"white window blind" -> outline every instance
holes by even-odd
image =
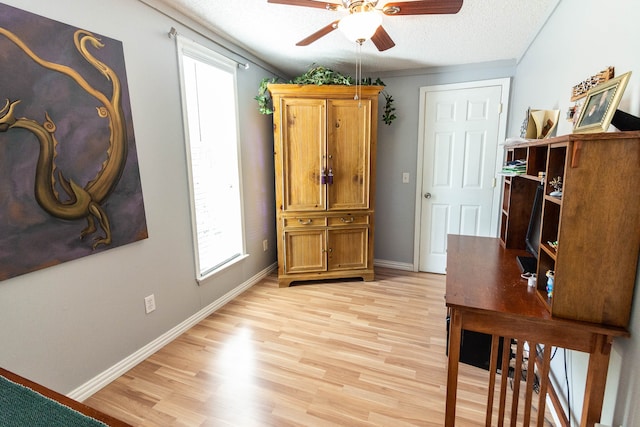
[[[236,64],[199,45],[179,37],[178,44],[181,69],[185,131],[191,196],[192,224],[196,257],[196,271],[198,280],[202,280],[220,269],[244,256],[244,242],[239,151],[237,133],[236,80]]]

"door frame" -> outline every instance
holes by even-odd
[[[506,129],[508,114],[508,106],[511,77],[449,84],[436,85],[420,87],[419,110],[419,121],[416,178],[414,247],[413,272],[419,271],[421,229],[422,201],[423,188],[422,188],[424,168],[423,164],[425,137],[425,107],[427,94],[431,92],[439,92],[464,89],[472,89],[490,86],[501,86],[501,111],[499,116],[497,149],[495,154],[496,158],[496,165],[494,173],[494,186],[492,206],[491,235],[497,237],[499,226],[502,187],[498,181],[498,172],[502,169],[503,157],[503,150],[501,144],[506,138]]]

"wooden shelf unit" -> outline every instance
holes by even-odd
[[[635,284],[638,257],[640,248],[640,131],[591,134],[574,134],[542,140],[524,142],[505,146],[505,160],[527,159],[526,174],[504,178],[500,239],[505,248],[523,249],[536,186],[542,181],[545,187],[542,211],[542,224],[537,267],[537,293],[553,316],[570,319],[626,328],[629,322]],[[562,197],[550,196],[553,189],[547,182],[561,176],[563,184]],[[546,291],[548,270],[555,271],[553,296],[549,298]],[[547,242],[559,242],[556,250]],[[544,181],[537,176],[539,172],[545,172]]]

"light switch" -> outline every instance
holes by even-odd
[[[402,183],[409,183],[410,175],[408,172],[406,172],[402,174]]]

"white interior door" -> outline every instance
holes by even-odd
[[[496,166],[498,162],[498,141],[503,140],[506,114],[503,110],[508,91],[508,79],[497,81],[479,82],[463,85],[448,85],[421,89],[420,147],[419,168],[422,172],[422,180],[418,184],[417,219],[419,223],[419,239],[417,243],[419,256],[418,267],[420,271],[446,273],[446,242],[448,234],[486,236],[497,235],[497,229],[500,189],[496,187]]]

